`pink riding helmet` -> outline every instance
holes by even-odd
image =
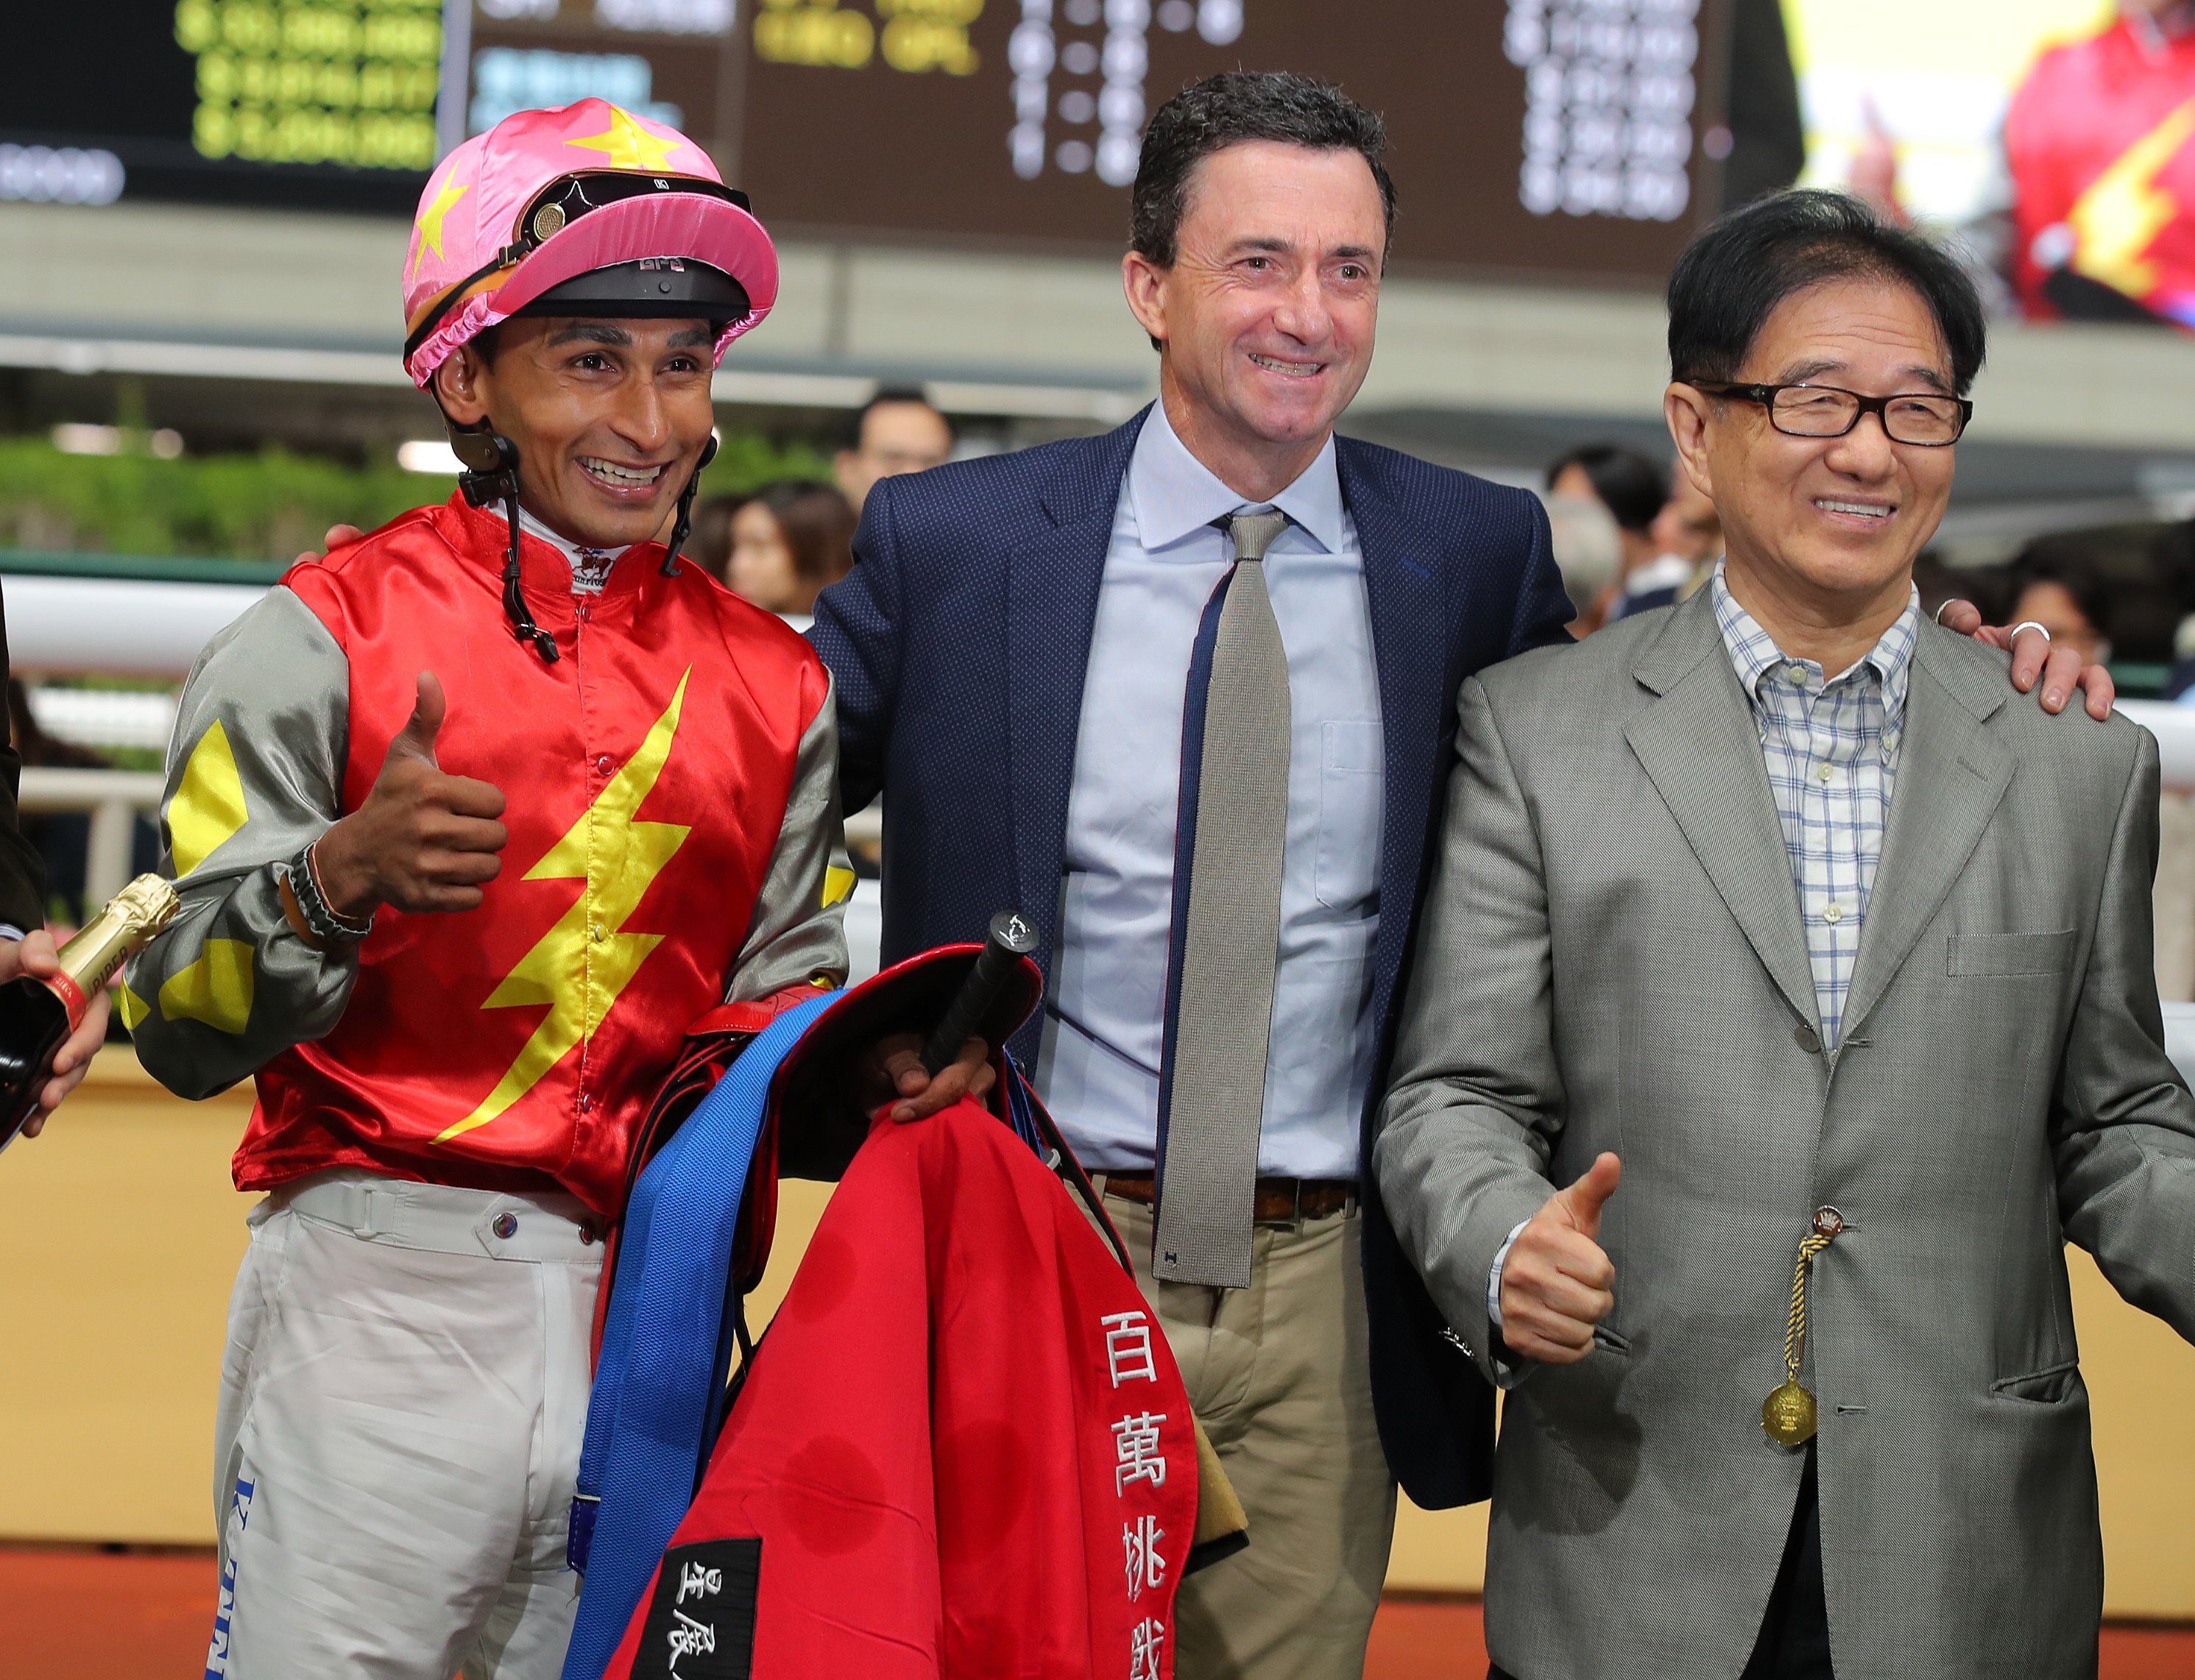
[[[521,111],[455,148],[434,171],[423,193],[404,271],[407,372],[423,388],[441,361],[484,330],[548,299],[556,314],[694,316],[727,321],[715,346],[715,357],[768,314],[778,291],[777,255],[769,235],[700,147],[674,129],[593,97],[559,109]]]

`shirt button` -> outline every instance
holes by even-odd
[[[591,928],[591,935],[594,942],[602,942],[605,936],[604,929],[601,923],[593,923]]]
[[[492,1223],[492,1228],[495,1235],[499,1239],[507,1240],[516,1235],[518,1227],[518,1221],[513,1214],[504,1212],[496,1216]]]
[[[598,774],[607,776],[611,773],[614,765],[609,756],[603,755],[597,758],[595,767]]]
[[[1834,902],[1826,906],[1823,913],[1825,921],[1832,926],[1841,923],[1844,913],[1841,906]]]
[[[1792,686],[1802,688],[1806,685],[1807,679],[1806,672],[1801,665],[1794,665],[1788,668],[1787,677]]]
[[[1833,779],[1833,769],[1830,764],[1824,762],[1819,766],[1817,773],[1818,778],[1820,781],[1826,784]]]

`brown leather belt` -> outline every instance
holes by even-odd
[[[1324,1218],[1355,1206],[1359,1188],[1356,1180],[1306,1180],[1279,1177],[1261,1177],[1256,1181],[1253,1222],[1267,1224],[1290,1224],[1300,1220]],[[1103,1181],[1104,1193],[1144,1206],[1155,1205],[1155,1188],[1154,1174],[1112,1173],[1093,1172],[1091,1177]]]

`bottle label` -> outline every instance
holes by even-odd
[[[89,999],[84,989],[72,975],[65,969],[44,979],[44,983],[64,1002],[72,1029],[81,1023],[88,1010]]]

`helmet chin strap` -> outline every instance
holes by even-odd
[[[519,499],[519,452],[515,444],[485,421],[469,428],[450,419],[444,415],[452,448],[464,469],[458,481],[468,504],[481,509],[499,500],[504,506],[510,541],[503,578],[504,609],[517,640],[533,644],[545,663],[554,664],[561,658],[553,636],[536,624],[525,601],[521,581],[521,533]]]
[[[698,491],[700,475],[718,452],[718,442],[713,434],[703,446],[694,471],[678,500],[672,532],[660,570],[662,576],[677,576],[680,551],[690,532],[692,511]]]

